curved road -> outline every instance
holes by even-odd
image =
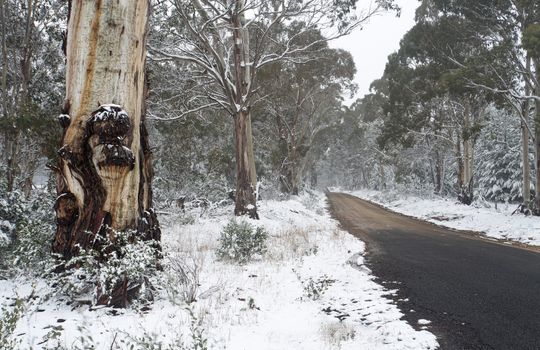
[[[473,234],[454,231],[398,214],[352,196],[338,193],[329,193],[328,197],[332,214],[347,231],[367,242],[368,252],[367,261],[375,276],[389,289],[399,289],[395,298],[410,324],[415,325],[419,319],[430,319],[429,330],[437,336],[442,349],[498,349],[505,350],[540,349],[540,254],[531,250],[507,245],[480,238]]]

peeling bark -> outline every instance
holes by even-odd
[[[530,111],[530,102],[528,99],[524,101],[521,113],[522,113],[521,127],[522,139],[522,158],[523,166],[522,164],[523,180],[522,191],[523,203],[525,207],[530,209],[531,204],[530,202],[531,198],[530,187],[531,182],[530,175],[529,148],[529,131],[528,127]],[[525,85],[525,95],[529,96],[531,92],[530,86],[527,82]],[[526,59],[526,70],[530,72],[530,66],[531,62],[529,56]]]
[[[535,170],[536,176],[535,180],[536,188],[535,186],[534,214],[540,217],[540,100],[536,99],[535,104],[535,114],[534,118],[535,130],[535,140],[536,172]],[[540,58],[534,59],[536,75],[536,79],[535,94],[540,97]]]
[[[95,0],[97,1],[71,1],[66,44],[67,65],[66,70],[66,102],[59,122],[64,131],[60,155],[60,172],[57,183],[58,198],[55,205],[57,216],[57,230],[53,244],[53,252],[60,255],[65,261],[77,255],[81,249],[93,249],[97,235],[105,235],[114,242],[115,231],[137,230],[139,237],[148,240],[160,240],[159,224],[153,211],[151,185],[152,177],[151,154],[144,122],[146,90],[145,72],[147,19],[150,4],[146,1]]]
[[[235,198],[236,202],[235,207],[235,216],[248,215],[252,218],[258,219],[255,189],[252,184],[252,170],[248,148],[249,141],[248,134],[249,131],[247,125],[249,121],[249,113],[238,113],[235,119],[235,132],[236,150],[237,182]]]

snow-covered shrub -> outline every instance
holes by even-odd
[[[506,113],[494,112],[490,123],[486,126],[485,131],[479,138],[477,156],[477,167],[474,180],[477,186],[479,195],[490,201],[501,202],[520,202],[523,200],[522,191],[522,180],[523,178],[520,124],[514,115],[509,115]],[[529,155],[529,164],[533,165],[534,161],[533,157],[534,153],[531,148]],[[531,179],[534,179],[534,170],[531,169]],[[534,190],[534,180],[531,183],[531,190]]]
[[[190,320],[190,334],[185,336],[181,332],[169,337],[167,341],[163,340],[162,334],[151,333],[144,329],[135,336],[126,333],[126,337],[119,339],[114,349],[153,350],[208,350],[208,340],[206,336],[206,330],[203,325],[203,319],[197,316],[191,307],[184,309],[188,312]],[[191,341],[187,340],[188,336]]]
[[[53,195],[45,191],[37,191],[28,199],[19,191],[8,192],[0,190],[0,254],[5,258],[0,260],[0,268],[22,268],[32,273],[42,273],[50,260],[50,246],[54,231]]]
[[[27,212],[26,207],[26,201],[22,193],[18,191],[6,192],[2,191],[0,194],[0,248],[9,246],[16,238],[17,226],[23,224],[24,216]]]
[[[119,344],[113,349],[117,349],[150,350],[188,350],[188,347],[185,346],[182,340],[176,340],[170,344],[166,344],[161,340],[159,340],[159,336],[157,334],[149,333],[145,331],[140,335],[130,336],[125,339],[122,339],[117,342]]]
[[[478,186],[480,190],[480,194],[488,200],[500,202],[517,202],[522,200],[522,171],[521,166],[520,151],[517,146],[510,148],[507,145],[495,144],[485,151],[487,156],[480,159],[478,169]]]
[[[100,251],[94,250],[82,251],[79,256],[73,258],[65,264],[68,269],[55,279],[59,279],[58,283],[54,283],[53,287],[57,287],[57,291],[65,294],[74,299],[90,295],[94,303],[98,302],[97,298],[112,295],[114,290],[124,281],[128,281],[128,290],[139,290],[136,294],[143,301],[152,299],[152,284],[150,280],[155,277],[158,265],[157,261],[159,254],[157,248],[158,244],[154,241],[143,241],[138,239],[134,231],[116,232],[114,243],[108,238],[102,238]],[[93,291],[92,295],[88,294]]]
[[[203,319],[196,316],[194,310],[191,308],[186,309],[189,313],[191,319],[190,328],[191,337],[192,343],[191,350],[208,350],[208,340],[206,336],[206,331],[203,325]]]
[[[6,248],[11,242],[12,232],[14,231],[15,227],[12,223],[6,220],[2,220],[1,222],[0,220],[0,249],[2,248]]]
[[[309,278],[305,281],[301,281],[303,286],[305,295],[312,300],[319,300],[322,296],[331,285],[335,283],[335,280],[331,279],[326,274],[316,279]]]
[[[218,257],[222,259],[229,259],[242,264],[247,263],[254,255],[261,255],[266,252],[267,248],[266,242],[268,237],[267,231],[262,227],[253,228],[255,227],[246,221],[237,222],[233,218],[225,227],[221,233],[219,241],[219,246],[217,252]]]
[[[16,349],[20,341],[14,338],[14,333],[17,323],[22,316],[24,307],[21,299],[17,299],[14,306],[12,308],[4,307],[0,308],[0,350],[9,350]]]

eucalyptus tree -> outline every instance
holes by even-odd
[[[86,250],[95,249],[104,256],[121,243],[116,238],[119,231],[133,230],[137,232],[137,239],[160,240],[160,230],[156,215],[152,209],[152,174],[151,153],[145,122],[146,81],[145,76],[147,20],[150,4],[146,1],[128,1],[104,0],[99,2],[79,1],[70,2],[70,6],[66,44],[66,96],[63,114],[58,118],[63,129],[62,146],[59,152],[58,178],[57,189],[59,195],[56,202],[57,227],[52,250],[66,261]],[[128,293],[128,282],[125,277],[112,291],[99,290],[98,303],[125,306]],[[100,246],[101,238],[109,238],[111,246]]]
[[[531,59],[534,63],[535,74],[530,77],[531,85],[534,85],[535,115],[534,119],[535,125],[535,151],[536,179],[536,191],[534,211],[536,215],[540,215],[540,133],[540,5],[536,2],[534,2],[535,6],[534,10],[535,18],[534,22],[529,23],[523,33],[523,41],[524,47],[527,51],[527,60]],[[532,92],[531,88],[528,90]]]
[[[540,19],[539,2],[528,0],[485,0],[472,2],[460,1],[424,0],[419,12],[426,16],[433,18],[442,13],[446,16],[458,16],[469,23],[473,23],[476,29],[469,32],[470,38],[488,48],[488,54],[478,56],[477,62],[466,62],[456,59],[455,63],[461,66],[464,70],[476,67],[478,74],[463,77],[471,87],[484,90],[499,97],[498,105],[512,109],[521,125],[523,177],[522,194],[525,207],[530,205],[530,181],[529,140],[537,140],[540,134],[535,135],[540,129],[537,125],[532,126],[530,122],[532,107],[538,95],[538,88],[537,81],[534,76],[534,49],[527,46],[529,32],[534,30],[534,26]],[[538,186],[536,186],[537,200],[535,207],[539,207],[540,203]],[[540,176],[537,171],[536,183],[540,181]],[[538,145],[535,154],[538,163]],[[482,65],[481,73],[477,70]]]
[[[269,1],[257,0],[236,0],[232,1],[212,0],[170,0],[168,12],[177,18],[177,28],[172,28],[165,39],[151,45],[152,59],[161,62],[170,61],[183,62],[188,67],[198,67],[190,70],[193,81],[212,81],[208,84],[199,84],[201,93],[192,98],[185,111],[173,117],[178,119],[207,108],[218,109],[230,115],[234,121],[236,173],[236,201],[235,214],[257,217],[256,196],[256,173],[251,122],[252,118],[251,112],[258,99],[259,72],[264,66],[287,60],[301,61],[303,53],[324,42],[347,34],[376,13],[393,7],[391,0],[380,0],[359,14],[351,10],[355,8],[356,1],[290,0]],[[291,25],[296,21],[304,22],[306,30],[319,29],[326,35],[322,38],[318,37],[310,42],[299,42],[296,38],[301,32],[285,41],[281,40],[279,27]],[[160,119],[173,119],[161,115]]]
[[[296,42],[307,44],[318,41],[319,43],[302,53],[301,60],[289,60],[276,62],[261,69],[259,73],[260,89],[257,94],[264,97],[254,110],[257,117],[255,121],[258,133],[273,135],[275,141],[269,144],[272,155],[271,159],[277,171],[282,192],[297,195],[308,172],[312,170],[319,156],[317,147],[312,147],[320,140],[319,135],[321,131],[334,123],[339,117],[344,95],[353,91],[355,87],[352,81],[355,73],[354,61],[348,52],[329,48],[319,30],[306,30],[304,23],[297,22],[287,28],[283,28],[282,40],[287,40],[291,37],[295,37]]]
[[[484,82],[489,77],[484,64],[488,58],[495,57],[499,47],[494,45],[485,38],[491,32],[484,27],[460,14],[449,12],[450,4],[444,1],[429,1],[425,0],[417,13],[417,23],[402,40],[399,52],[390,58],[385,75],[390,85],[390,96],[386,108],[388,115],[381,141],[397,142],[396,137],[401,137],[404,144],[414,139],[413,135],[428,135],[439,139],[454,149],[457,170],[456,189],[459,199],[464,203],[470,204],[474,198],[473,191],[475,168],[475,145],[486,117],[486,108],[496,100],[493,93],[471,86],[470,81]]]

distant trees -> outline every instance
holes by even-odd
[[[208,108],[224,111],[234,119],[236,175],[236,203],[235,214],[257,217],[256,196],[256,176],[252,129],[252,110],[258,101],[265,98],[258,93],[260,71],[267,66],[281,62],[292,62],[301,63],[313,58],[313,50],[329,40],[346,34],[377,12],[394,7],[391,1],[379,1],[358,17],[350,11],[355,8],[355,1],[343,1],[331,2],[319,0],[301,1],[294,0],[280,1],[247,1],[239,0],[228,2],[209,0],[186,1],[176,0],[164,2],[163,6],[167,8],[163,13],[170,25],[168,34],[160,36],[160,41],[151,45],[152,61],[166,64],[172,61],[185,65],[187,79],[193,92],[191,99],[185,103],[183,111],[171,116],[160,116],[159,119],[180,119]],[[283,36],[288,25],[299,29],[295,35]],[[324,32],[325,36],[306,37],[305,33],[317,30]]]
[[[319,30],[306,30],[302,22],[283,30],[282,36],[286,38],[295,37],[298,42],[321,42],[304,51],[301,60],[286,60],[267,65],[259,73],[260,89],[257,96],[264,97],[254,109],[258,117],[255,121],[259,135],[272,135],[273,140],[268,142],[266,146],[271,154],[268,160],[277,170],[277,176],[283,193],[298,195],[304,178],[310,173],[315,173],[314,167],[321,150],[317,149],[317,143],[323,142],[329,145],[332,141],[321,138],[322,131],[338,122],[344,94],[353,90],[354,86],[352,82],[355,71],[354,63],[350,54],[342,50],[330,49]]]
[[[382,105],[378,117],[384,122],[378,139],[379,145],[388,151],[418,147],[421,143],[430,148],[431,159],[429,167],[435,191],[439,193],[444,187],[445,176],[454,173],[455,193],[463,203],[470,204],[474,199],[475,182],[480,180],[483,187],[490,183],[478,176],[489,176],[483,168],[479,173],[477,165],[478,142],[492,118],[509,113],[516,116],[515,122],[521,124],[522,182],[521,197],[526,207],[530,207],[529,196],[530,182],[529,141],[538,139],[530,133],[540,130],[540,126],[530,123],[533,103],[538,100],[535,74],[537,70],[532,62],[533,44],[535,36],[534,23],[538,23],[538,3],[533,1],[463,1],[423,0],[417,11],[417,23],[403,38],[398,52],[390,56],[384,75],[373,91]],[[445,169],[449,153],[453,162],[452,169]],[[540,208],[540,201],[534,206]],[[487,155],[482,148],[482,156]]]
[[[61,21],[67,7],[63,1],[49,0],[42,1],[30,0],[1,0],[0,5],[0,131],[0,151],[1,155],[0,178],[4,179],[8,192],[19,188],[28,196],[33,186],[33,178],[39,165],[43,163],[43,157],[53,158],[55,150],[51,145],[58,136],[53,120],[49,116],[61,104],[63,81],[63,60],[61,51],[62,33]]]

